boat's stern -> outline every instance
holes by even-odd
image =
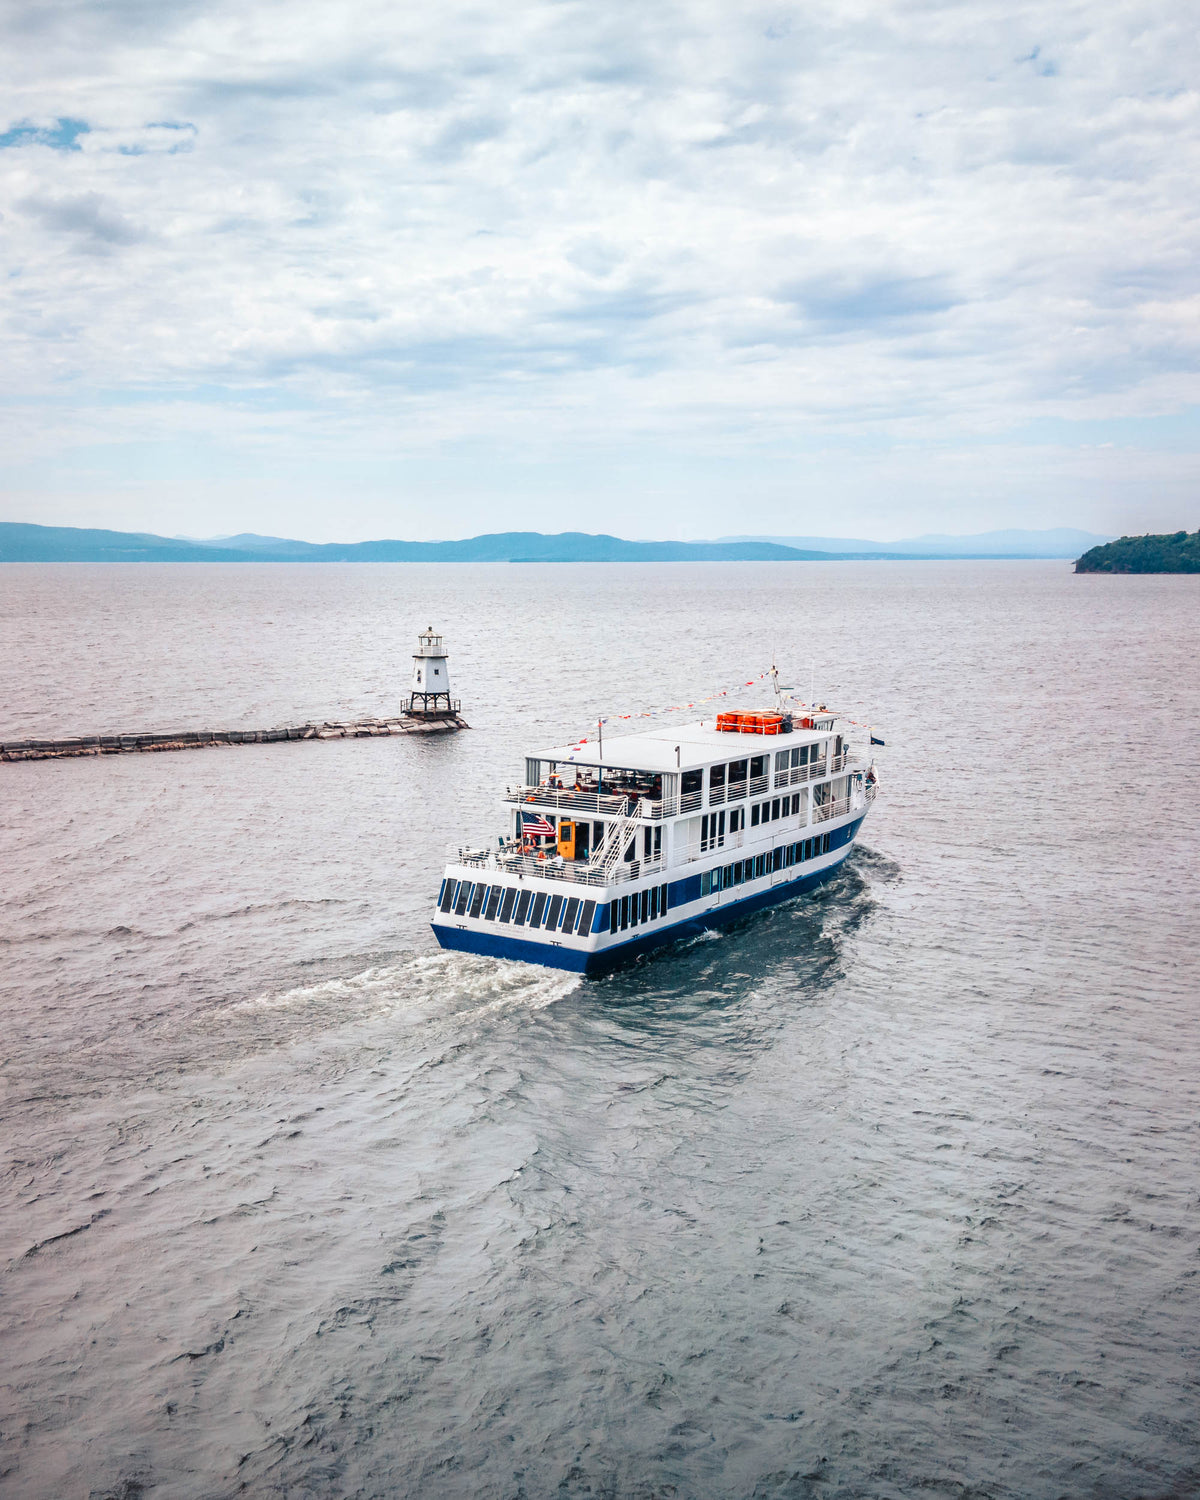
[[[576,972],[591,972],[599,967],[611,924],[608,889],[507,872],[498,868],[482,868],[453,864],[446,867],[431,927],[440,945],[447,949],[538,963]]]

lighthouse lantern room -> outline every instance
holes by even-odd
[[[413,675],[408,711],[411,716],[425,718],[457,713],[458,705],[451,700],[447,658],[440,634],[436,634],[431,625],[418,636],[419,646],[413,657]]]

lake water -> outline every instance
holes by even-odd
[[[0,569],[0,738],[145,729],[250,727],[396,709],[419,627],[441,627],[471,732],[441,739],[303,743],[0,766],[4,900],[0,1089],[0,1491],[15,1497],[588,1497],[1161,1500],[1200,1494],[1200,1076],[1197,813],[1200,581],[1187,577],[1075,577],[1058,562],[624,566],[8,566]],[[793,683],[881,730],[880,795],[846,870],[818,894],[596,981],[437,951],[427,927],[447,848],[501,831],[497,797],[530,750],[588,731],[596,715],[684,702],[763,671],[775,653]]]

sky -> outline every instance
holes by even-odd
[[[513,528],[687,538],[753,533],[876,537],[1064,525],[1111,533],[1200,526],[1200,27],[1184,0],[723,3],[380,3],[370,0],[9,0],[0,10],[0,519],[210,536],[246,530],[318,540],[457,537]]]

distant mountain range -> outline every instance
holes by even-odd
[[[454,541],[418,542],[395,540],[320,544],[248,533],[201,540],[149,534],[0,522],[0,562],[346,562],[437,562],[758,561],[821,561],[865,559],[1017,557],[1022,558],[1074,558],[1107,538],[1079,531],[1002,531],[967,537],[923,537],[896,543],[823,538],[733,537],[701,542],[639,541],[573,532],[551,535],[534,532],[507,532]]]
[[[839,555],[935,558],[944,557],[1077,558],[1083,551],[1112,539],[1107,536],[1069,528],[1043,530],[1008,529],[969,535],[926,534],[893,542],[883,543],[863,539],[766,536],[744,536],[719,538],[724,542],[770,542],[798,549],[816,547]]]

